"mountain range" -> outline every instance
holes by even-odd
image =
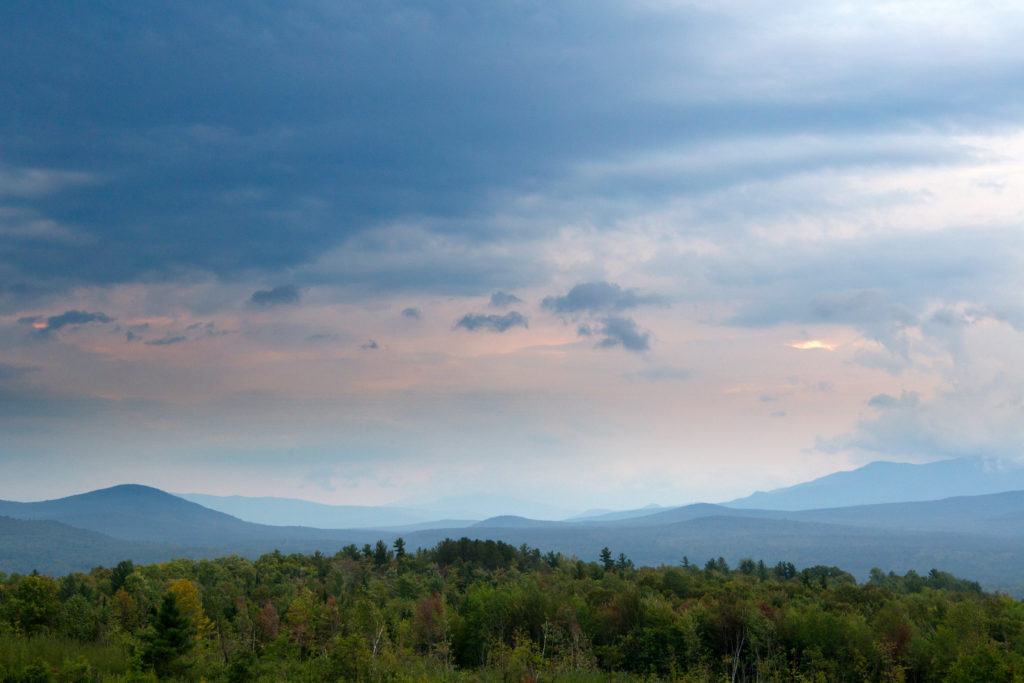
[[[935,500],[954,496],[977,495],[1024,489],[1024,468],[1015,463],[979,457],[963,457],[923,464],[880,461],[870,463],[855,470],[838,472],[807,482],[766,492],[759,491],[749,496],[725,503],[731,507],[784,510],[794,510],[898,502]]]
[[[937,500],[893,502],[789,510],[742,507],[737,500],[725,505],[703,503],[667,508],[652,507],[559,520],[539,520],[509,514],[477,521],[441,520],[387,528],[318,528],[300,525],[274,525],[251,522],[148,486],[123,485],[64,498],[37,502],[0,501],[0,571],[62,573],[112,565],[127,557],[137,562],[162,561],[178,557],[209,558],[235,553],[251,557],[272,551],[334,554],[344,545],[374,544],[379,538],[390,545],[401,534],[408,548],[430,547],[447,537],[477,537],[528,545],[593,562],[605,546],[643,565],[674,564],[687,560],[698,563],[720,556],[733,563],[746,556],[773,564],[784,560],[800,566],[835,565],[864,580],[873,567],[901,573],[911,569],[924,573],[935,567],[980,582],[986,587],[1024,596],[1024,485],[1017,491],[955,496]],[[871,481],[880,471],[921,478],[919,469],[879,468],[877,463],[846,475],[854,498],[857,481]],[[265,498],[266,516],[279,506],[303,509],[293,501]],[[787,500],[786,489],[761,495],[776,495],[775,502]],[[954,461],[945,471],[962,471],[964,464]],[[831,486],[835,479],[825,478],[819,486]],[[356,510],[367,519],[370,511]]]

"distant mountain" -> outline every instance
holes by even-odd
[[[575,517],[569,519],[564,521],[579,522],[593,522],[621,520],[639,517],[644,517],[658,513],[666,509],[659,505],[651,504],[642,508],[618,511],[604,510],[592,510]]]
[[[999,538],[962,534],[884,529],[794,520],[715,515],[660,525],[614,527],[592,524],[539,527],[476,527],[459,535],[500,540],[517,546],[524,543],[544,551],[554,550],[589,561],[596,561],[602,548],[608,546],[615,555],[622,552],[639,565],[677,565],[687,556],[690,562],[702,566],[709,559],[721,556],[734,566],[743,558],[762,560],[770,566],[784,560],[803,568],[816,565],[838,566],[864,581],[873,567],[904,573],[911,568],[923,574],[935,568],[978,581],[989,590],[1002,590],[1018,598],[1024,595],[1024,538]],[[429,547],[446,537],[459,537],[443,530],[431,530],[404,536],[409,547]]]
[[[497,516],[514,515],[537,519],[560,520],[575,516],[579,511],[544,501],[531,500],[512,495],[496,494],[492,492],[481,492],[430,500],[423,499],[402,501],[405,508],[412,508],[432,518],[472,519],[479,520]]]
[[[530,528],[560,526],[564,526],[568,523],[563,522],[531,519],[519,516],[511,515],[503,515],[494,517],[472,524],[471,528],[475,529],[480,528]]]
[[[126,540],[148,542],[159,542],[186,545],[218,544],[226,538],[245,539],[261,536],[262,530],[231,516],[182,499],[155,488],[138,485],[121,485],[59,499],[28,503],[0,501],[0,514],[20,519],[52,520]]]
[[[140,543],[117,539],[96,532],[75,528],[55,521],[20,520],[0,515],[0,572],[27,574],[34,570],[52,574],[64,574],[76,571],[86,571],[97,566],[113,566],[126,558],[141,563],[150,563],[189,555],[185,549],[175,546]]]
[[[39,571],[50,573],[87,569],[98,564],[112,565],[123,559],[145,562],[239,554],[252,558],[271,551],[335,554],[345,544],[372,545],[379,539],[390,545],[402,535],[410,552],[435,545],[443,539],[465,536],[527,545],[593,561],[604,546],[641,564],[676,564],[686,557],[699,564],[719,555],[734,564],[745,556],[772,564],[784,559],[801,567],[820,564],[840,566],[863,580],[873,566],[902,573],[912,568],[922,573],[937,568],[978,581],[987,587],[1024,597],[1024,498],[1024,491],[926,501],[792,511],[735,508],[704,503],[657,510],[644,515],[615,519],[553,522],[508,515],[488,519],[467,528],[465,522],[420,530],[324,529],[262,525],[248,522],[149,487],[126,485],[56,500],[31,503],[0,501],[0,526],[0,571]]]
[[[332,553],[343,544],[373,542],[380,534],[355,530],[326,530],[302,527],[280,527],[255,524],[218,512],[151,487],[136,485],[122,485],[59,499],[37,502],[0,501],[0,514],[17,519],[57,521],[81,529],[97,532],[121,540],[177,546],[183,548],[206,548],[215,553],[257,554],[274,550],[311,552],[316,549]]]
[[[661,526],[710,517],[725,517],[785,520],[893,530],[962,533],[976,535],[1024,538],[1024,490],[992,494],[955,497],[932,501],[894,503],[802,510],[779,510],[749,509],[702,503],[668,509],[650,515],[606,521],[602,525],[616,528]]]
[[[399,533],[430,529],[464,529],[472,526],[478,523],[477,520],[457,519],[440,519],[427,522],[382,528],[380,531]]]
[[[1024,467],[981,458],[966,457],[925,464],[915,464],[878,461],[854,470],[834,473],[805,483],[766,492],[759,491],[747,497],[724,503],[727,507],[784,510],[797,510],[885,503],[934,500],[958,496],[970,496],[1024,489]]]
[[[433,522],[432,517],[423,511],[410,508],[380,506],[328,505],[299,499],[268,497],[221,496],[187,493],[174,495],[213,510],[219,511],[253,523],[282,526],[303,526],[329,529],[376,528],[391,528]]]
[[[859,526],[912,531],[940,531],[980,535],[1024,538],[1024,490],[975,496],[962,496],[930,501],[895,503],[776,513],[791,518]],[[741,514],[752,512],[745,510],[735,510]]]

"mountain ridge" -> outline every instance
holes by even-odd
[[[372,546],[380,539],[390,546],[401,535],[411,553],[418,547],[432,547],[446,538],[475,537],[552,550],[593,562],[604,546],[644,564],[675,564],[687,555],[696,561],[724,555],[731,563],[742,557],[841,566],[862,577],[874,565],[890,571],[941,569],[968,576],[989,587],[1024,595],[1024,582],[1013,578],[1024,573],[1024,490],[938,500],[791,511],[736,508],[707,503],[655,509],[647,515],[595,521],[549,521],[509,515],[484,520],[469,527],[462,523],[419,529],[326,529],[262,525],[246,522],[151,487],[124,485],[33,504],[0,500],[0,514],[34,523],[51,516],[47,523],[37,527],[10,519],[0,526],[0,558],[18,558],[17,570],[62,571],[70,566],[85,571],[89,562],[114,562],[123,559],[167,560],[177,557],[201,558],[235,554],[254,557],[273,551],[334,554],[345,545]],[[14,565],[0,562],[0,570],[11,571]]]
[[[791,511],[874,504],[938,500],[951,497],[988,494],[1024,489],[1024,468],[1014,463],[973,456],[966,456],[921,464],[886,461],[875,461],[854,470],[835,472],[816,479],[769,491],[758,491],[750,495],[723,503],[726,507],[783,510]]]

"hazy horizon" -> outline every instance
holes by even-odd
[[[727,500],[880,461],[927,462],[969,455],[1020,461],[1024,432],[1024,47],[1024,10],[1017,5],[901,2],[874,5],[722,3],[296,3],[256,8],[218,1],[163,6],[30,3],[0,9],[0,499],[40,500],[131,482],[173,491],[283,497],[357,506],[499,493],[570,510]]]

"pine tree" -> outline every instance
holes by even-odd
[[[167,592],[163,597],[162,605],[152,620],[153,629],[144,636],[147,642],[143,655],[143,662],[154,670],[158,677],[163,678],[182,673],[187,667],[182,658],[192,649],[194,643],[192,624],[188,616],[184,614],[173,592]]]

